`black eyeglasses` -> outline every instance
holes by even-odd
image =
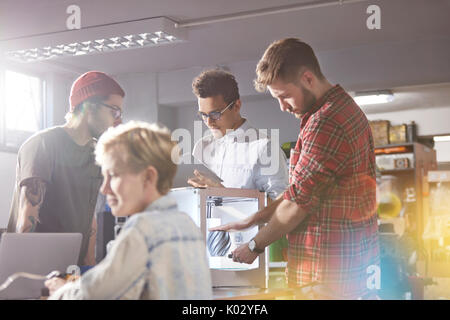
[[[219,120],[224,112],[228,109],[235,104],[236,100],[234,101],[233,101],[229,104],[221,111],[215,111],[211,112],[208,114],[202,112],[198,112],[198,116],[202,118],[205,121],[207,121],[207,118],[211,118],[213,120]]]
[[[112,110],[112,114],[115,120],[121,118],[122,114],[122,110],[118,107],[116,106],[112,106],[102,102],[97,103]]]

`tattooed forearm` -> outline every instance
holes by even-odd
[[[40,206],[42,203],[44,199],[45,189],[45,182],[39,179],[29,179],[24,186],[25,188],[25,193],[26,199],[30,202],[32,206]]]
[[[16,232],[34,232],[36,229],[39,222],[39,211],[44,199],[46,189],[46,185],[44,181],[36,178],[32,178],[25,181],[21,183],[20,198],[19,210],[18,217],[16,223]]]
[[[96,236],[97,232],[97,225],[95,216],[94,216],[92,221],[91,228],[89,231],[89,239],[88,250],[84,260],[84,263],[87,265],[92,266],[96,264],[95,255]]]

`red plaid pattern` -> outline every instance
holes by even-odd
[[[308,212],[306,219],[293,231],[287,235],[289,245],[288,256],[287,279],[289,286],[294,287],[317,281],[325,288],[326,292],[338,298],[353,299],[370,294],[367,281],[371,275],[366,272],[370,265],[379,265],[378,230],[376,208],[376,182],[374,144],[368,120],[355,102],[338,84],[324,95],[310,111],[301,118],[299,137],[295,148],[291,150],[289,177],[289,186],[284,195],[284,199],[294,201]]]

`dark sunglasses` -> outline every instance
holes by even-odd
[[[117,119],[121,118],[122,114],[122,110],[118,107],[116,106],[112,106],[102,102],[97,103],[112,110],[112,114],[114,118],[114,119],[118,120]]]
[[[198,112],[198,116],[205,121],[207,121],[207,118],[211,118],[213,120],[219,120],[224,112],[235,104],[236,101],[233,101],[225,107],[222,111],[215,111],[211,112],[208,114],[202,112]]]

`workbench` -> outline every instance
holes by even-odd
[[[298,294],[297,290],[285,288],[281,289],[270,289],[246,287],[222,287],[218,288],[213,288],[213,299],[216,300],[295,300],[298,298]]]

